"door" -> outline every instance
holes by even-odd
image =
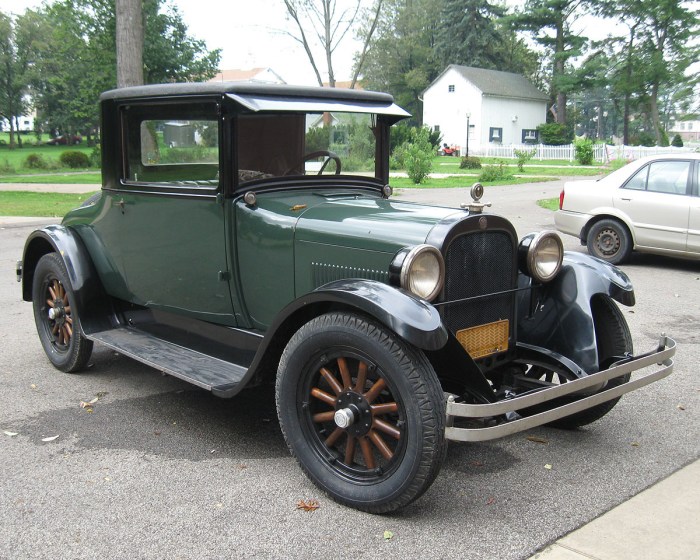
[[[613,205],[628,215],[634,227],[636,245],[678,251],[686,251],[688,231],[690,197],[689,193],[691,161],[654,161],[643,167],[627,181],[625,185],[614,192]]]

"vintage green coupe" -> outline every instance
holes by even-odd
[[[252,84],[221,83],[156,85],[110,91],[102,95],[102,192],[68,214],[61,223],[31,233],[17,269],[24,299],[33,303],[38,333],[49,360],[61,371],[74,372],[85,368],[95,341],[223,397],[232,397],[248,386],[275,381],[279,421],[289,448],[311,480],[340,503],[371,512],[390,512],[415,500],[432,484],[444,459],[447,440],[476,441],[497,438],[546,423],[573,428],[606,415],[622,394],[670,374],[675,343],[664,335],[654,351],[633,357],[631,335],[617,304],[634,305],[634,293],[628,278],[610,264],[578,253],[565,254],[555,232],[532,233],[519,241],[509,220],[482,211],[480,186],[474,186],[474,202],[462,208],[433,207],[392,200],[388,169],[390,126],[408,115],[387,94]],[[631,371],[648,368],[643,376],[630,380]]]

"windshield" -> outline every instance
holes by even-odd
[[[239,184],[254,180],[286,176],[348,175],[375,177],[377,146],[377,127],[375,115],[366,113],[326,112],[239,115],[236,125]]]

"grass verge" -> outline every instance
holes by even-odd
[[[392,177],[389,184],[394,188],[464,188],[471,187],[474,183],[478,181],[478,175],[468,175],[462,176],[442,178],[428,178],[422,183],[417,185],[407,178],[398,178]],[[537,182],[544,182],[557,180],[557,177],[521,177],[489,182],[481,182],[486,187],[491,186],[521,184]]]
[[[541,207],[550,210],[555,211],[559,209],[559,198],[552,198],[548,199],[541,199],[536,202]]]
[[[101,184],[101,174],[98,172],[89,172],[85,173],[61,173],[43,174],[19,176],[6,176],[0,177],[0,183],[15,183],[38,184],[95,184],[97,189]]]
[[[74,194],[50,193],[17,191],[0,192],[0,215],[7,216],[56,217],[62,217],[70,210],[77,207],[94,193]]]

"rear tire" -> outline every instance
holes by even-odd
[[[93,342],[84,337],[74,294],[63,260],[57,253],[49,253],[40,258],[34,271],[33,286],[33,302],[35,321],[40,341],[48,358],[57,369],[70,373],[83,369],[91,357]]]
[[[280,360],[276,388],[276,402],[281,428],[289,449],[309,478],[333,499],[347,506],[373,513],[391,512],[409,504],[425,492],[437,475],[446,454],[444,395],[434,370],[422,352],[408,345],[386,328],[368,319],[349,313],[332,313],[312,319],[291,338]]]

